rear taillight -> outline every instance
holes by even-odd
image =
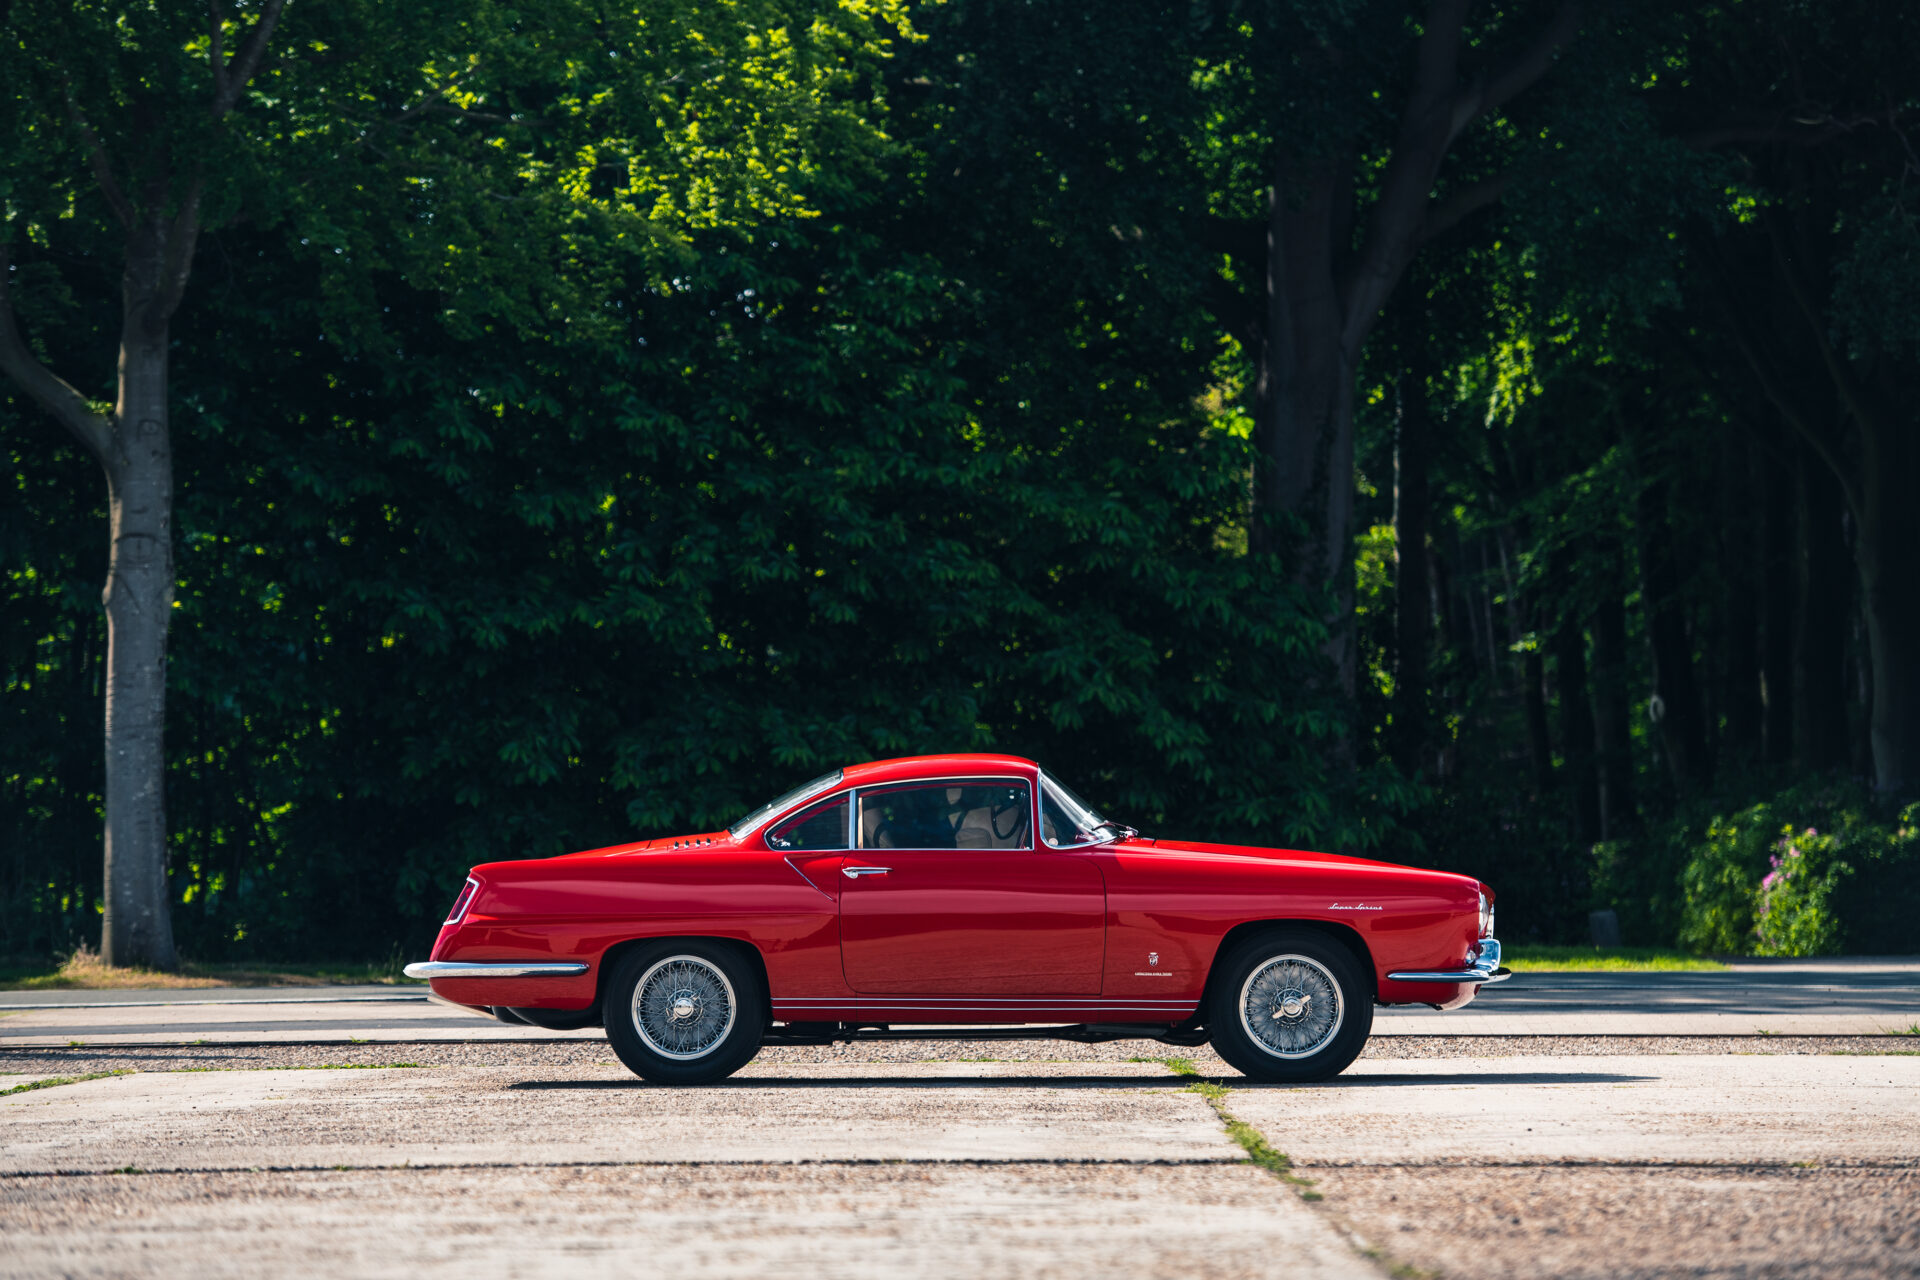
[[[479,886],[478,880],[469,876],[454,902],[445,923],[450,924],[458,923],[464,916]]]

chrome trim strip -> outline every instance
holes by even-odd
[[[1097,1013],[1137,1009],[1168,1013],[1187,1011],[1197,1007],[1197,1001],[1172,1003],[1152,1001],[1121,1001],[1108,1004],[1091,1004],[1067,1002],[1014,1006],[975,1003],[962,1001],[935,1003],[912,1001],[869,1001],[828,1003],[791,1003],[775,1000],[775,1007],[801,1009],[856,1008],[863,1012],[883,1010],[965,1010],[981,1012],[1016,1014],[1062,1010]]]
[[[850,806],[852,823],[849,852],[872,852],[859,844],[860,819],[859,804],[867,792],[883,792],[901,788],[926,785],[984,783],[1014,783],[1030,789],[1029,845],[998,851],[1007,852],[1053,851],[1050,845],[1042,849],[1034,823],[1038,816],[1038,789],[1033,779],[1018,774],[998,775],[987,773],[966,773],[901,779],[892,782],[859,784],[850,789],[856,800]],[[938,852],[942,850],[915,850],[925,852]]]
[[[588,972],[589,965],[578,962],[429,962],[409,963],[402,972],[408,977],[419,979],[452,978],[507,978],[577,976]]]
[[[1511,976],[1511,971],[1500,967],[1501,945],[1496,939],[1490,937],[1480,940],[1478,955],[1469,968],[1449,971],[1404,971],[1388,973],[1387,977],[1392,981],[1482,984],[1502,982]]]

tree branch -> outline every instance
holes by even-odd
[[[258,69],[286,0],[266,0],[259,18],[248,33],[232,63],[223,67],[216,64],[215,93],[212,112],[217,118],[233,109]],[[217,2],[213,6],[214,26],[217,33],[221,24]]]
[[[166,251],[155,297],[150,305],[150,315],[160,323],[169,320],[180,303],[189,279],[200,230],[200,213],[205,181],[203,174],[196,174],[167,234]]]
[[[1790,246],[1786,244],[1776,216],[1765,214],[1762,218],[1774,251],[1777,272],[1787,284],[1789,293],[1813,337],[1814,344],[1838,392],[1855,416],[1863,431],[1877,431],[1881,424],[1878,407],[1868,403],[1857,381],[1825,334],[1825,320],[1796,268]]]
[[[135,219],[135,212],[115,177],[103,142],[82,113],[69,87],[66,94],[69,118],[85,143],[93,176],[116,219],[124,228],[131,229]]]
[[[1461,120],[1457,111],[1453,137],[1476,117],[1499,108],[1520,92],[1544,76],[1561,49],[1578,33],[1584,14],[1580,0],[1566,0],[1546,27],[1529,46],[1513,57],[1491,76],[1480,80],[1476,92],[1466,96],[1478,99],[1470,115]]]
[[[0,369],[68,430],[102,465],[106,465],[112,432],[106,419],[89,408],[84,395],[49,371],[31,352],[17,328],[10,293],[10,246],[0,242]]]
[[[1708,275],[1714,286],[1714,293],[1726,318],[1726,331],[1746,362],[1762,394],[1792,430],[1802,438],[1827,465],[1841,487],[1845,498],[1856,515],[1861,509],[1852,472],[1831,435],[1816,425],[1777,373],[1782,362],[1775,353],[1765,349],[1765,341],[1755,332],[1740,301],[1731,292],[1729,268],[1710,253]]]
[[[227,73],[224,49],[224,12],[220,0],[209,0],[210,34],[209,64],[215,88],[216,102],[227,93]]]
[[[1351,360],[1412,254],[1428,197],[1452,136],[1448,133],[1451,104],[1456,102],[1459,56],[1470,0],[1432,0],[1418,47],[1416,76],[1393,147],[1380,194],[1369,218],[1363,249],[1342,293],[1342,347]]]
[[[1418,237],[1421,244],[1445,234],[1474,213],[1499,201],[1512,184],[1511,173],[1503,173],[1492,178],[1456,188],[1446,197],[1428,206],[1425,223]]]

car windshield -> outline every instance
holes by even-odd
[[[835,769],[785,793],[734,822],[728,827],[729,836],[736,838],[753,829],[769,817],[807,798],[831,788],[842,780],[844,773],[843,769]]]
[[[1058,847],[1090,843],[1101,839],[1100,827],[1113,825],[1069,788],[1052,776],[1043,776],[1041,813],[1043,838],[1047,844]]]

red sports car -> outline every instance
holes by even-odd
[[[441,999],[510,1021],[557,1029],[602,1025],[621,1060],[647,1080],[684,1085],[718,1080],[743,1067],[763,1045],[875,1038],[1150,1038],[1181,1046],[1207,1043],[1245,1075],[1264,1080],[1322,1079],[1342,1071],[1365,1045],[1375,1003],[1461,1007],[1483,983],[1503,979],[1490,888],[1472,878],[1342,855],[1153,839],[1102,815],[1029,759],[959,754],[878,761],[832,771],[747,814],[726,830],[473,868],[427,961],[406,967]]]

